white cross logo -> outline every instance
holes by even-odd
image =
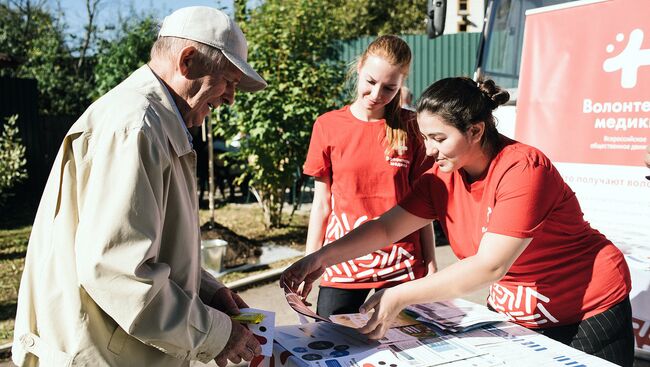
[[[650,49],[641,49],[644,37],[644,32],[640,29],[634,29],[630,34],[628,42],[624,49],[617,55],[605,60],[603,64],[603,70],[607,72],[613,72],[621,70],[621,87],[627,89],[634,88],[637,83],[637,75],[639,67],[650,65]],[[625,38],[624,34],[620,33],[616,35],[616,42],[622,42]],[[606,48],[607,53],[611,53],[615,50],[615,45],[609,44]]]

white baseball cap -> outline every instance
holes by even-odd
[[[215,8],[200,6],[195,6],[178,9],[164,19],[158,37],[175,37],[187,39],[202,43],[216,48],[222,51],[225,57],[244,73],[238,85],[238,89],[251,92],[264,89],[267,85],[265,81],[247,62],[247,43],[243,33],[237,24],[223,12]]]

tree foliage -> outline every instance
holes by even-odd
[[[23,78],[32,78],[37,80],[39,96],[38,101],[38,110],[41,115],[78,115],[84,109],[87,104],[91,83],[86,76],[86,71],[82,72],[75,69],[75,61],[71,50],[65,45],[65,33],[63,24],[40,3],[32,3],[24,1],[15,6],[0,3],[0,50],[10,55],[20,63],[16,69],[0,69],[0,75]]]
[[[244,30],[249,44],[249,63],[260,72],[270,86],[260,92],[239,94],[236,103],[229,113],[230,117],[222,116],[218,124],[224,136],[234,136],[238,131],[247,134],[239,154],[247,159],[246,171],[250,174],[252,186],[257,193],[264,209],[266,225],[276,227],[282,225],[282,205],[285,199],[285,192],[299,176],[309,143],[312,123],[319,114],[339,106],[345,67],[337,59],[335,44],[339,34],[340,26],[333,17],[326,16],[334,11],[334,4],[327,1],[289,0],[268,0],[247,14],[238,7],[239,23]]]
[[[398,0],[394,1],[374,0],[335,0],[336,6],[331,16],[339,20],[342,27],[341,39],[352,39],[357,37],[387,34],[423,34],[426,28],[424,21],[427,7],[426,0]]]
[[[113,40],[100,40],[99,49],[97,56],[97,64],[94,71],[94,76],[96,81],[96,85],[92,95],[95,99],[107,92],[118,84],[139,67],[148,61],[151,47],[156,38],[157,32],[157,21],[151,16],[145,16],[142,18],[137,17],[124,20],[121,25],[119,35]]]
[[[5,122],[3,130],[0,136],[0,207],[4,204],[5,200],[9,197],[9,190],[17,183],[25,179],[27,176],[25,165],[26,165],[25,154],[26,150],[21,141],[18,128],[16,124],[18,116],[14,115]]]
[[[240,154],[250,162],[245,168],[264,206],[268,226],[279,226],[282,221],[281,211],[286,189],[293,184],[305,158],[313,121],[321,113],[341,106],[345,66],[339,62],[335,46],[338,40],[355,38],[363,35],[416,33],[424,30],[423,20],[427,0],[399,0],[395,1],[365,0],[264,0],[254,9],[245,9],[251,2],[244,0],[235,0],[236,18],[249,39],[249,60],[270,84],[264,92],[239,95],[235,107],[222,109],[221,135],[233,137],[239,132],[247,134]],[[48,0],[0,0],[0,52],[7,53],[21,63],[15,69],[0,69],[0,75],[37,79],[39,93],[38,108],[40,115],[80,115],[91,101],[109,90],[148,60],[150,47],[156,37],[156,23],[153,16],[130,13],[120,24],[117,36],[109,39],[97,29],[96,19],[102,0],[86,0],[88,23],[79,39],[68,32],[61,13],[52,12],[45,6]]]

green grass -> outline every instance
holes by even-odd
[[[11,342],[13,338],[13,329],[19,283],[24,265],[24,259],[31,230],[31,226],[22,226],[6,229],[13,225],[5,222],[0,224],[0,345]],[[304,247],[304,242],[306,235],[308,216],[306,212],[299,212],[295,214],[292,223],[277,229],[267,229],[262,222],[262,211],[257,204],[229,204],[214,211],[217,222],[238,234],[251,239],[258,243],[273,241],[279,244],[300,248]],[[244,273],[240,272],[233,272],[221,281],[228,282],[254,274],[255,272]],[[210,212],[203,209],[200,214],[202,224],[209,219]],[[285,262],[271,265],[271,268],[287,265]]]
[[[0,345],[11,342],[13,335],[13,330],[18,290],[21,276],[24,265],[24,259],[28,241],[31,230],[31,226],[26,226],[14,229],[8,229],[0,230]]]

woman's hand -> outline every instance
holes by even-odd
[[[367,324],[358,330],[361,333],[366,334],[369,339],[381,339],[386,333],[391,326],[394,320],[406,305],[401,303],[399,295],[400,287],[398,286],[392,288],[384,289],[373,294],[360,308],[360,313],[368,313],[371,309],[375,311]]]
[[[306,299],[312,288],[312,284],[322,275],[325,269],[322,258],[322,251],[318,251],[304,257],[293,264],[283,272],[280,283],[281,287],[286,288],[302,297],[302,299]],[[303,284],[301,289],[301,284]]]

